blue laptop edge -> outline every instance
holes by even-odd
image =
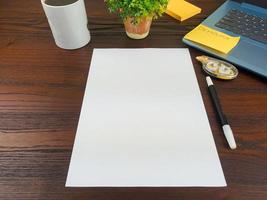
[[[231,62],[237,66],[247,70],[263,77],[267,79],[267,44],[262,43],[236,34],[221,28],[216,27],[215,25],[219,20],[225,16],[228,11],[232,9],[236,9],[247,12],[250,14],[256,15],[261,17],[267,19],[267,9],[262,8],[251,4],[244,3],[240,3],[232,0],[228,0],[207,18],[201,24],[205,25],[209,27],[232,36],[240,36],[240,41],[237,46],[233,49],[228,54],[224,54],[194,42],[188,40],[183,37],[183,42],[188,45],[197,49],[198,49],[218,58]]]

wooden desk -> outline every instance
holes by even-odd
[[[241,70],[238,78],[230,82],[220,81],[215,81],[222,104],[232,126],[238,145],[238,149],[234,151],[229,150],[221,129],[218,123],[208,94],[204,76],[199,63],[195,61],[194,57],[203,53],[190,49],[199,83],[209,118],[222,165],[228,184],[227,188],[68,188],[64,187],[80,110],[88,72],[92,49],[96,47],[143,47],[186,47],[181,41],[182,36],[198,24],[223,2],[222,0],[191,0],[197,5],[203,8],[203,13],[191,19],[180,23],[166,15],[153,23],[151,33],[147,39],[140,41],[135,41],[127,38],[122,25],[116,16],[109,14],[102,0],[87,0],[86,2],[92,39],[91,43],[84,48],[73,51],[62,50],[56,47],[46,19],[39,0],[0,0],[0,200],[7,200],[107,200],[166,200],[189,199],[205,200],[220,199],[267,199],[267,81]]]

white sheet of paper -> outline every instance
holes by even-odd
[[[225,180],[210,127],[193,67],[188,49],[95,49],[93,55],[79,122],[72,154],[66,185],[70,187],[88,187],[95,186],[118,187],[150,187],[164,186],[168,187],[179,186],[226,186]]]

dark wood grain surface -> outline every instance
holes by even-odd
[[[153,23],[149,37],[144,40],[136,41],[127,38],[122,25],[116,16],[108,13],[103,0],[86,0],[86,4],[92,38],[91,43],[82,49],[71,51],[59,49],[55,44],[39,0],[0,0],[0,200],[61,200],[175,200],[180,199],[215,200],[267,199],[267,81],[254,75],[241,70],[238,78],[229,82],[216,80],[215,82],[222,104],[232,126],[237,141],[238,149],[234,151],[229,150],[221,129],[217,121],[207,90],[203,73],[200,64],[195,61],[194,57],[202,54],[198,50],[190,49],[195,69],[216,144],[228,185],[224,188],[68,188],[64,187],[83,96],[93,48],[100,47],[104,48],[113,47],[127,48],[132,47],[186,47],[181,41],[182,36],[192,29],[217,8],[224,1],[220,0],[191,0],[197,5],[203,8],[203,13],[181,23],[165,15]]]

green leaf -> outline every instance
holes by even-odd
[[[165,11],[169,0],[104,0],[106,3],[110,12],[114,13],[118,13],[119,17],[124,21],[128,17],[133,18],[133,23],[138,23],[142,17],[151,17],[155,19],[162,15]]]

